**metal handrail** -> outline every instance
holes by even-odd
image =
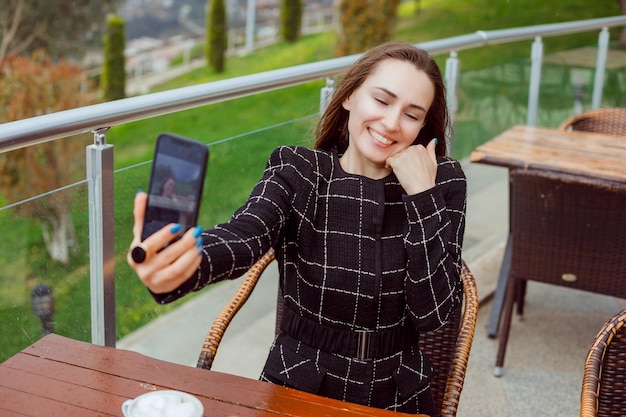
[[[354,55],[269,71],[134,97],[49,114],[7,123],[0,124],[0,153],[64,137],[161,115],[295,85],[340,74],[358,58],[361,54]],[[588,20],[487,31],[478,31],[474,33],[415,44],[434,55],[448,52],[475,48],[481,46],[545,37],[626,25],[626,15]]]

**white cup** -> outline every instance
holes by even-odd
[[[172,390],[159,390],[143,394],[133,399],[125,401],[122,405],[122,411],[125,417],[202,417],[203,413],[203,404],[194,396],[184,392]]]

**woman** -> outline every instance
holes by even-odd
[[[159,191],[159,195],[170,198],[176,198],[177,196],[175,192],[176,186],[176,180],[171,176],[167,176],[162,182]]]
[[[444,156],[447,119],[444,84],[437,65],[426,52],[404,43],[387,43],[371,50],[355,63],[341,81],[318,125],[314,150],[298,147],[280,147],[272,153],[263,176],[246,202],[229,221],[201,234],[199,228],[187,232],[182,239],[141,264],[128,260],[158,302],[168,303],[213,282],[240,276],[271,247],[275,247],[285,308],[282,330],[273,342],[261,379],[341,400],[410,413],[435,414],[428,381],[433,369],[418,347],[419,333],[443,326],[450,312],[461,300],[462,286],[460,278],[461,250],[465,221],[466,179],[458,163]],[[173,224],[143,242],[153,250],[166,244],[179,227]],[[135,202],[134,246],[139,243],[146,194],[138,193]]]

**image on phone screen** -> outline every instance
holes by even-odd
[[[150,181],[146,211],[142,235],[142,240],[169,223],[179,223],[181,227],[181,233],[197,224],[198,214],[203,188],[208,157],[208,148],[205,144],[167,133],[159,136],[157,140]]]

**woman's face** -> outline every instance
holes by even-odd
[[[386,59],[378,64],[374,70],[342,105],[349,113],[348,125],[349,137],[349,145],[345,155],[349,155],[352,164],[356,163],[363,168],[362,175],[367,175],[370,169],[384,169],[387,157],[408,147],[413,143],[424,124],[426,115],[434,98],[434,86],[425,72],[417,69],[412,63],[394,59]]]
[[[166,181],[163,185],[163,196],[170,197],[174,195],[175,183],[175,181],[171,178],[170,178],[166,180]]]

